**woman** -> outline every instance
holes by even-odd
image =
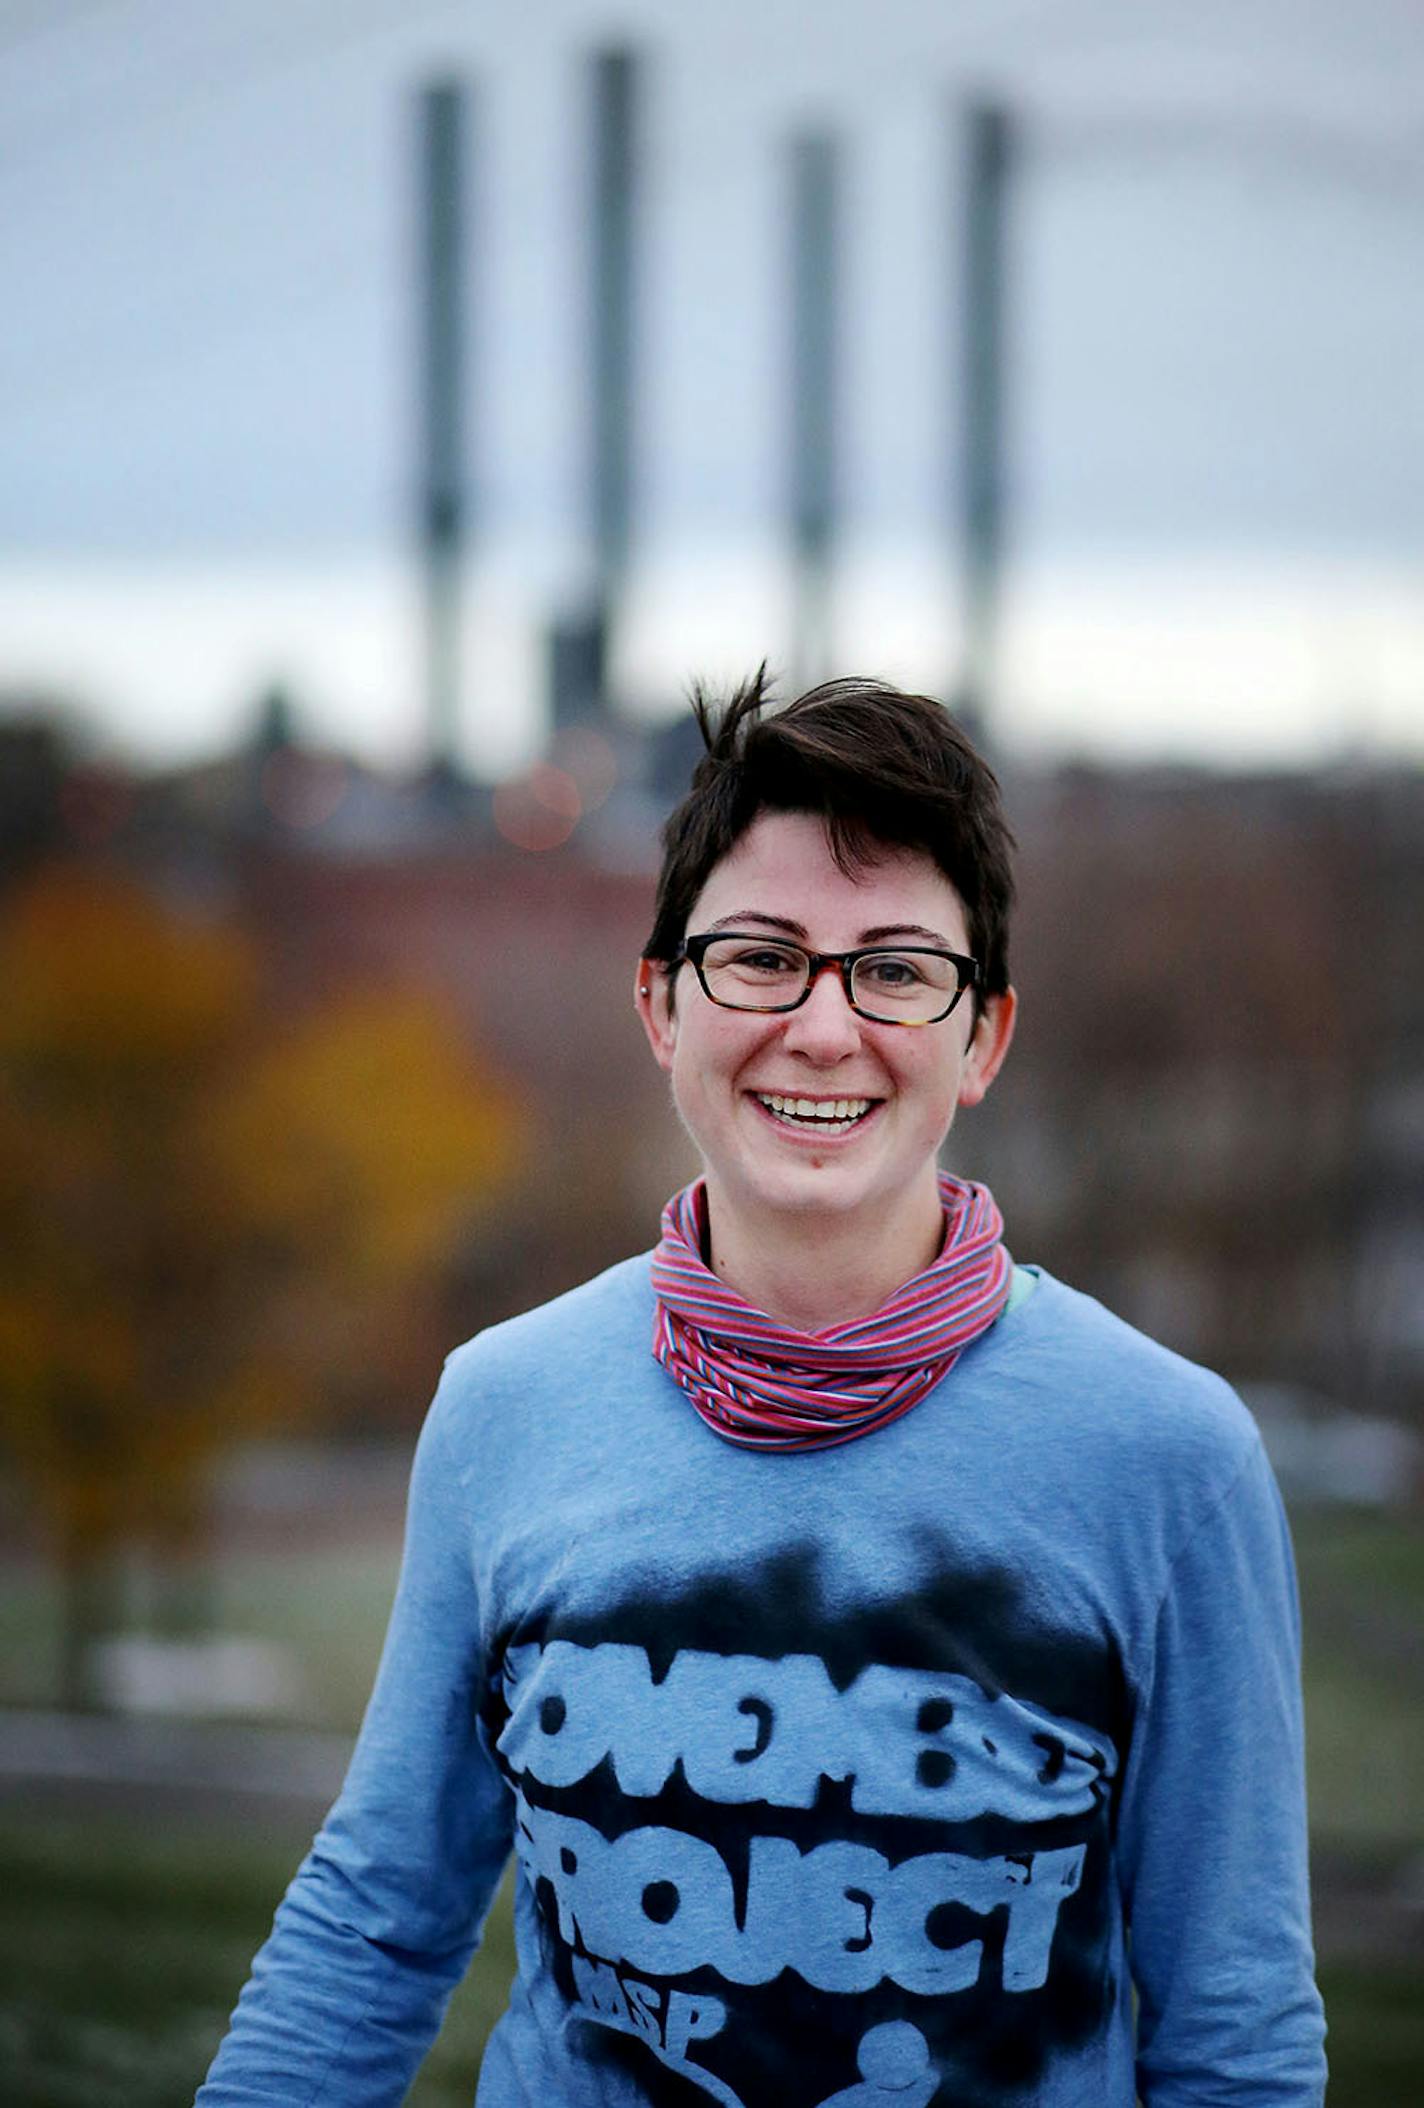
[[[759,682],[702,720],[709,751],[667,829],[654,928],[634,986],[638,1013],[702,1163],[702,1177],[668,1204],[658,1247],[453,1354],[418,1448],[401,1582],[380,1674],[345,1789],[283,1905],[199,2103],[398,2103],[466,1961],[509,1851],[516,1853],[519,1974],[480,2073],[481,2108],[727,2103],[728,2108],[1024,2100],[1052,2108],[1319,2103],[1324,2073],[1308,1933],[1294,1596],[1284,1520],[1250,1420],[1229,1391],[1044,1274],[1012,1264],[991,1194],[941,1173],[937,1157],[958,1111],[983,1097],[1010,1047],[1017,1007],[1006,969],[1011,847],[993,775],[936,703],[861,680],[828,684],[769,716]]]

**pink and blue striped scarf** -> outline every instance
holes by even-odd
[[[948,1373],[963,1350],[999,1317],[1008,1299],[1013,1266],[1002,1242],[1002,1217],[987,1187],[939,1175],[947,1227],[941,1254],[868,1316],[812,1334],[798,1332],[759,1310],[717,1277],[701,1256],[706,1189],[699,1180],[673,1196],[663,1213],[661,1238],[652,1256],[652,1281],[657,1300],[652,1349],[710,1428],[732,1443],[753,1448],[792,1451],[832,1447],[868,1433],[904,1415]]]

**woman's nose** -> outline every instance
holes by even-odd
[[[860,1043],[860,1022],[847,999],[839,967],[829,961],[816,970],[809,993],[803,1003],[786,1017],[785,1046],[819,1060],[836,1060],[857,1049]]]

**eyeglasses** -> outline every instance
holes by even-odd
[[[930,947],[865,948],[838,954],[815,953],[795,943],[762,935],[715,932],[686,937],[671,963],[691,962],[706,995],[717,1005],[736,1010],[770,1013],[793,1011],[807,1000],[816,977],[829,966],[838,969],[848,1004],[857,1014],[878,1023],[918,1026],[941,1022],[951,1014],[966,989],[978,985],[981,968],[975,959]]]

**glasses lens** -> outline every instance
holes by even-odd
[[[868,1015],[892,1022],[923,1023],[942,1016],[954,1000],[959,988],[959,972],[951,958],[931,952],[878,951],[860,956],[852,968],[852,989],[856,1005]]]
[[[707,986],[715,1001],[730,1007],[754,1009],[775,1008],[794,1003],[806,985],[809,971],[808,956],[799,946],[765,938],[734,935],[714,940],[703,952],[702,968]]]

